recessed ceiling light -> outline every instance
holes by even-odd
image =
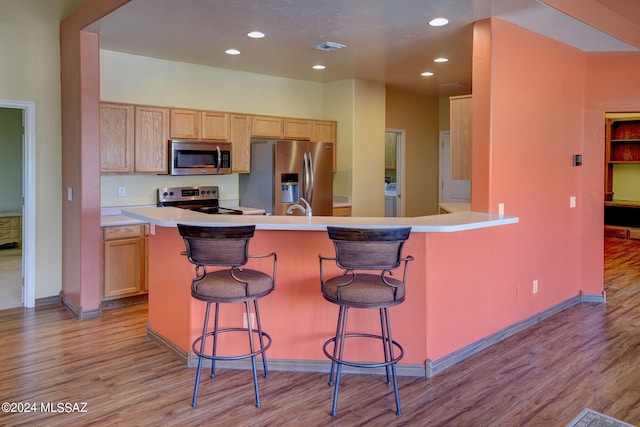
[[[434,61],[434,62],[441,63],[448,62],[448,58],[440,57],[439,58],[435,58]]]
[[[443,26],[448,24],[449,22],[449,20],[445,18],[440,17],[438,18],[432,19],[429,23],[429,25],[434,26]]]
[[[265,37],[265,33],[258,31],[252,31],[247,34],[248,37],[253,38],[261,38]]]
[[[318,70],[323,70],[327,67],[326,66],[319,64],[315,65],[311,68]]]
[[[239,50],[235,49],[229,49],[224,52],[230,55],[239,55],[241,52]]]
[[[426,77],[431,76],[435,75],[434,74],[433,72],[425,71],[427,72],[422,72],[421,75],[422,76]]]

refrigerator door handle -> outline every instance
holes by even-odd
[[[314,173],[312,155],[311,153],[307,153],[308,164],[307,173],[308,171],[309,181],[309,189],[307,194],[308,198],[308,202],[311,204],[313,202],[314,188]]]

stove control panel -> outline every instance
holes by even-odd
[[[219,191],[217,186],[201,186],[197,187],[167,187],[158,189],[158,204],[161,205],[173,202],[198,201],[204,201],[218,199],[219,197]]]

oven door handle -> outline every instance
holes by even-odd
[[[219,146],[216,146],[217,156],[217,168],[216,173],[219,173],[220,171],[222,158],[221,151]]]

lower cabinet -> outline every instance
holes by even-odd
[[[345,217],[347,216],[351,216],[351,206],[340,206],[336,207],[333,207],[333,216],[341,216]]]
[[[102,279],[101,297],[103,301],[113,299],[139,295],[147,293],[148,289],[148,246],[149,224],[140,225],[112,226],[102,228],[103,246]]]

